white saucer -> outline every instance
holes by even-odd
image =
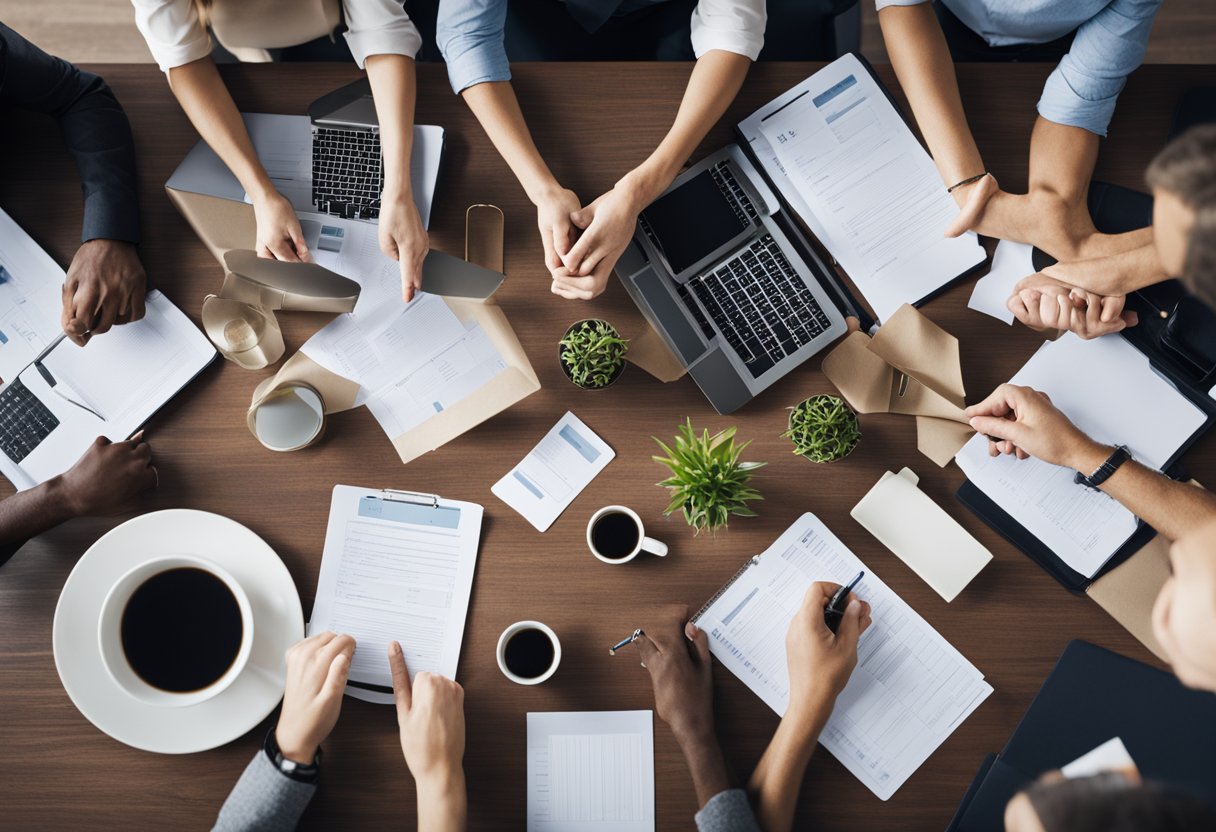
[[[185,508],[150,513],[130,520],[104,535],[81,557],[65,583],[55,613],[53,633],[54,658],[61,681],[77,709],[99,729],[120,742],[143,750],[172,754],[194,753],[223,745],[247,733],[279,704],[285,685],[285,650],[304,636],[301,601],[289,571],[268,544],[244,526],[220,515]],[[144,704],[117,686],[102,663],[97,630],[102,601],[119,576],[146,560],[172,554],[187,554],[208,558],[230,572],[247,594],[254,614],[254,643],[247,666],[226,690],[197,705],[176,708]]]

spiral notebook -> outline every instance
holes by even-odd
[[[789,702],[789,678],[785,647],[786,630],[813,581],[847,582],[861,569],[866,573],[854,592],[871,606],[873,623],[859,640],[857,665],[818,741],[882,800],[887,800],[994,690],[983,674],[842,544],[813,513],[805,513],[763,553],[750,559],[692,619],[708,635],[711,653],[777,713],[783,716]]]

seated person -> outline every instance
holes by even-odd
[[[222,807],[213,829],[221,832],[262,832],[294,829],[317,788],[320,765],[319,745],[332,731],[338,719],[356,641],[349,636],[326,632],[305,639],[288,649],[286,689],[278,723],[268,734],[263,748],[256,753]],[[392,642],[388,655],[392,674],[402,753],[417,785],[418,829],[430,832],[455,832],[466,827],[467,801],[462,761],[465,743],[463,690],[458,683],[431,673],[419,672],[411,684],[400,644]]]
[[[788,709],[750,781],[747,791],[733,786],[714,730],[711,660],[707,635],[687,621],[688,607],[664,609],[637,642],[644,664],[652,678],[657,713],[670,727],[685,756],[692,775],[700,809],[695,818],[698,832],[746,832],[762,828],[767,832],[787,832],[792,828],[798,793],[805,770],[820,733],[855,666],[858,640],[870,623],[869,605],[851,598],[838,631],[834,635],[824,622],[823,611],[838,585],[813,582],[787,632],[786,645],[790,677],[790,697]]]
[[[691,43],[697,59],[675,121],[663,141],[643,163],[623,175],[611,190],[584,206],[577,195],[560,184],[545,162],[532,139],[512,87],[503,36],[508,0],[442,0],[437,23],[437,38],[454,91],[462,95],[536,207],[538,225],[554,293],[567,298],[589,300],[604,291],[617,260],[631,240],[640,211],[668,187],[697,146],[733,100],[764,43],[765,0],[701,0],[691,16]],[[615,13],[646,14],[645,3],[578,0],[565,4],[550,2],[549,16],[571,15],[592,32]]]
[[[61,324],[65,332],[75,343],[83,345],[89,337],[107,332],[114,325],[141,319],[145,312],[146,276],[136,249],[140,237],[133,136],[124,110],[103,79],[44,52],[0,22],[0,113],[12,107],[54,115],[81,177],[84,200],[82,243],[69,266],[63,289]]]
[[[28,540],[74,517],[107,515],[117,512],[136,494],[158,484],[158,472],[152,460],[152,452],[141,431],[127,441],[115,443],[99,436],[80,459],[66,472],[41,484],[0,501],[0,566],[7,562]]]
[[[1135,313],[1123,311],[1126,294],[1173,276],[1179,277],[1189,292],[1216,310],[1216,124],[1193,126],[1156,155],[1145,174],[1154,196],[1152,227],[1129,233],[1145,238],[1144,244],[1123,254],[1080,261],[1058,263],[1018,283],[1007,306],[1023,324],[1039,329],[1070,329],[1085,339],[1115,332],[1138,322]]]
[[[208,22],[226,46],[237,52],[291,46],[332,34],[344,17],[346,42],[358,66],[367,70],[378,116],[384,180],[378,223],[380,248],[401,265],[403,299],[408,302],[421,286],[421,268],[429,243],[412,195],[410,173],[416,88],[414,59],[422,40],[399,0],[342,0],[312,0],[302,3],[295,0],[207,0],[133,0],[137,26],[181,106],[199,133],[230,169],[252,201],[256,222],[256,249],[259,256],[288,261],[311,259],[298,218],[290,202],[276,190],[254,149],[240,115],[212,59],[210,35],[198,9],[207,8]]]
[[[1013,3],[1000,0],[924,0],[877,0],[879,20],[890,59],[942,178],[962,211],[946,233],[954,237],[969,229],[988,236],[1034,244],[1061,261],[1118,253],[1145,240],[1097,234],[1087,209],[1087,193],[1101,137],[1105,137],[1117,98],[1129,74],[1140,65],[1160,0],[1079,0],[1062,4],[1053,0]],[[966,121],[951,56],[956,60],[1060,60],[1041,93],[1030,146],[1028,194],[1016,195],[1002,191],[986,167]]]
[[[1123,772],[1107,772],[1088,778],[1066,779],[1057,772],[1050,772],[1013,798],[1006,807],[1004,822],[1006,832],[1187,832],[1191,830],[1216,828],[1216,810],[1192,795],[1167,789],[1155,784],[1141,784],[1138,776]]]

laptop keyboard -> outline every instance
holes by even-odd
[[[0,450],[15,463],[19,463],[41,443],[60,423],[58,418],[17,378],[0,393]]]
[[[727,197],[741,222],[745,224],[757,224],[759,220],[759,215],[751,199],[738,182],[731,169],[727,160],[723,160],[712,167],[710,171],[715,182]]]
[[[770,234],[764,234],[719,267],[689,281],[679,292],[707,335],[712,336],[713,332],[706,317],[690,299],[689,291],[694,294],[726,340],[740,357],[753,377],[758,377],[825,331],[829,325],[829,318]]]
[[[338,129],[313,125],[313,183],[312,200],[318,211],[347,218],[373,219],[378,217],[383,186],[383,172],[379,134],[369,131]]]

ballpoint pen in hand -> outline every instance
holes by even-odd
[[[843,617],[844,609],[840,605],[856,586],[864,575],[864,571],[860,571],[849,584],[842,586],[834,593],[824,611],[825,624],[835,634]]]
[[[637,628],[628,636],[613,646],[609,648],[609,655],[615,655],[618,650],[631,644],[644,634],[642,628]]]

